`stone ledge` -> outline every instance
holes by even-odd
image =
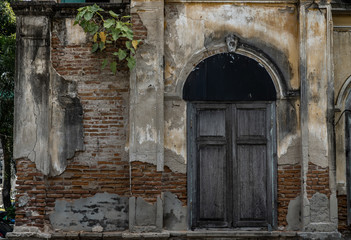
[[[302,232],[288,231],[290,232],[274,231],[271,232],[267,231],[208,231],[204,230],[202,231],[164,231],[160,233],[141,233],[119,232],[106,232],[102,233],[90,232],[59,232],[50,234],[44,233],[22,232],[16,232],[8,233],[6,237],[10,240],[44,240],[42,239],[58,240],[62,239],[69,240],[101,240],[134,239],[195,239],[200,239],[204,238],[209,239],[256,239],[300,239],[343,239],[342,235],[338,232]]]
[[[297,237],[297,232],[293,232],[267,231],[242,231],[238,230],[240,231],[190,231],[186,233],[187,238],[188,237],[237,237],[242,238],[242,237],[246,238],[267,237],[274,237],[272,238],[279,237]]]
[[[166,232],[156,233],[124,233],[122,234],[122,238],[126,239],[139,239],[143,238],[148,239],[168,239],[170,236],[169,232],[164,231]]]
[[[6,234],[6,238],[11,239],[17,239],[26,240],[28,239],[33,240],[37,240],[50,239],[51,238],[51,234],[46,233],[34,232],[10,232]]]

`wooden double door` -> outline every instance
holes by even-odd
[[[274,125],[275,121],[275,109],[274,102],[252,102],[248,103],[188,103],[188,125],[189,183],[190,224],[192,228],[225,228],[258,227],[269,228],[274,226],[275,218],[275,161],[275,146],[273,142],[275,131]]]

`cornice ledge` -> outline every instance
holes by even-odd
[[[22,1],[20,2],[15,2],[11,3],[11,6],[16,15],[52,15],[54,6],[56,5],[56,2],[52,1],[44,1],[40,2],[28,1]]]
[[[296,4],[300,1],[298,0],[165,0],[166,3],[231,3],[246,4],[244,3],[253,4]]]
[[[54,1],[22,1],[18,2],[13,2],[11,5],[16,15],[22,15],[31,16],[29,15],[38,16],[50,16],[55,15],[55,17],[62,17],[75,16],[77,13],[77,9],[81,7],[94,4],[92,3],[57,3]],[[120,14],[124,15],[128,15],[130,11],[130,5],[127,3],[99,3],[99,6],[106,10],[112,10]]]

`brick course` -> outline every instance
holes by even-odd
[[[300,163],[295,165],[286,165],[278,166],[278,181],[277,185],[278,217],[278,226],[286,227],[287,225],[286,217],[288,212],[288,208],[289,202],[299,196],[301,192],[301,167]]]
[[[27,159],[19,159],[16,161],[17,169],[17,179],[16,183],[18,186],[16,187],[17,191],[16,200],[16,226],[26,225],[29,226],[34,226],[40,228],[44,228],[44,221],[46,201],[46,192],[45,179],[43,175],[37,170],[34,163]],[[26,199],[27,197],[28,201],[25,206],[20,206],[19,203]],[[19,199],[24,199],[20,202]]]
[[[144,26],[142,21],[138,13],[132,13],[131,16],[131,21],[133,25],[133,27],[134,39],[139,40],[143,40],[147,38],[147,30],[145,26]]]
[[[187,197],[187,179],[186,174],[172,172],[168,167],[165,167],[164,172],[156,172],[156,165],[139,162],[132,162],[131,167],[131,192],[133,196],[139,197],[143,197],[146,201],[151,202],[156,202],[157,196],[161,194],[161,192],[171,192],[176,195],[182,201],[184,205],[186,205]]]
[[[310,161],[308,166],[307,181],[307,193],[309,200],[313,195],[318,192],[324,194],[329,198],[331,193],[329,186],[329,168],[323,168],[312,163]]]
[[[347,196],[345,195],[340,195],[337,197],[338,201],[338,230],[341,232],[349,232],[351,231],[351,227],[347,225]]]

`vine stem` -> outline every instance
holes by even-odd
[[[95,13],[98,14],[102,20],[104,23],[105,21],[102,15],[98,12]]]

